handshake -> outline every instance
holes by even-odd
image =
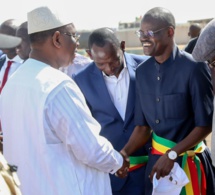
[[[116,176],[120,178],[124,178],[128,175],[130,163],[129,157],[127,155],[122,149],[120,152],[121,156],[122,154],[123,160],[123,164],[121,168],[115,173],[115,177]]]

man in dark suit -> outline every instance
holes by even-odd
[[[153,192],[163,192],[160,194],[181,194],[185,195],[196,194],[203,194],[210,195],[215,194],[215,171],[214,166],[212,166],[209,148],[206,147],[202,141],[209,135],[212,129],[213,103],[213,97],[210,71],[206,63],[198,63],[186,52],[180,51],[174,41],[175,31],[175,19],[172,13],[168,9],[160,7],[154,7],[146,12],[143,17],[140,24],[140,30],[136,33],[143,47],[143,51],[145,55],[151,56],[147,61],[139,65],[136,71],[136,92],[135,121],[136,127],[128,142],[121,152],[128,156],[138,148],[142,146],[147,142],[152,128],[152,148],[146,168],[145,181],[146,189],[145,193],[149,195]],[[185,179],[178,175],[179,172],[174,169],[176,165],[180,166],[186,174],[189,180],[188,184],[184,183]],[[117,172],[119,176],[122,174]]]
[[[107,138],[112,144],[116,150],[120,151],[128,140],[134,128],[134,115],[135,93],[135,71],[138,64],[148,59],[148,57],[131,54],[124,52],[125,47],[124,42],[120,43],[113,31],[108,28],[99,28],[101,29],[94,30],[89,37],[88,44],[89,50],[87,51],[92,60],[94,60],[88,67],[73,77],[75,81],[83,93],[93,116],[100,124],[102,128],[100,134]],[[143,180],[145,172],[145,164],[147,160],[147,154],[146,149],[142,148],[130,156],[130,171],[128,175],[125,179],[121,179],[115,176],[111,176],[110,175],[113,195],[144,195],[144,182]]]
[[[191,54],[195,46],[198,39],[199,35],[201,31],[201,26],[197,23],[193,23],[195,24],[191,24],[189,28],[188,37],[189,35],[191,39],[190,40],[186,46],[184,50],[189,53]]]

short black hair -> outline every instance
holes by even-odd
[[[98,46],[103,47],[108,41],[108,43],[112,43],[116,48],[120,48],[120,42],[119,40],[112,29],[105,27],[101,28],[100,28],[93,31],[90,35],[88,41],[88,48],[91,49],[93,44],[94,44]]]
[[[174,29],[176,25],[175,24],[175,19],[173,15],[168,9],[160,7],[156,7],[154,8],[153,8],[146,12],[146,13],[143,17],[141,22],[148,19],[152,19],[157,21],[160,26],[160,27],[167,26],[165,27],[169,26],[172,26]]]

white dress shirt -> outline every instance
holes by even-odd
[[[76,54],[76,55],[73,61],[73,63],[68,66],[64,67],[60,67],[59,70],[60,70],[66,74],[71,78],[72,78],[74,74],[76,74],[88,66],[92,61],[90,58],[84,56],[77,53]]]
[[[125,119],[125,115],[128,96],[129,84],[130,83],[129,74],[126,64],[125,59],[124,61],[124,67],[117,78],[116,76],[108,76],[103,72],[104,79],[109,93],[111,99],[114,104],[120,115],[123,120]]]

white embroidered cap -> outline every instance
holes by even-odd
[[[0,34],[0,49],[7,49],[14,48],[20,44],[22,40],[20,39],[22,38],[17,37],[4,34]]]
[[[28,26],[28,34],[49,30],[67,25],[68,24],[72,23],[69,19],[64,17],[59,13],[53,9],[49,7],[45,6],[41,6],[29,12],[28,12],[27,16]]]

